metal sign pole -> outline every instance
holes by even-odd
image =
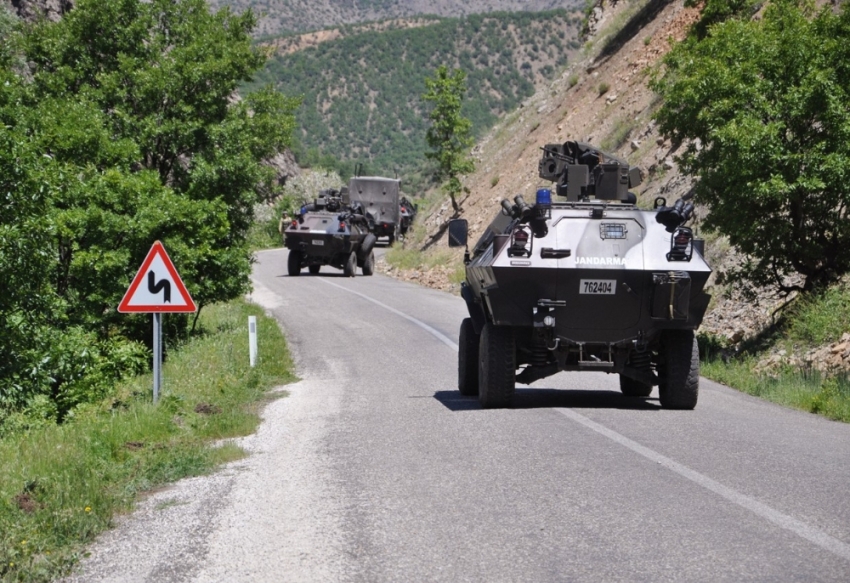
[[[153,400],[154,404],[158,403],[161,384],[162,350],[162,338],[161,313],[153,313]]]

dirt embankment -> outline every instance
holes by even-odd
[[[648,204],[660,195],[671,203],[689,191],[693,183],[680,173],[674,160],[676,148],[659,134],[652,117],[658,98],[647,86],[650,71],[671,48],[671,40],[682,40],[699,15],[699,8],[685,8],[682,1],[656,0],[633,2],[604,0],[591,17],[591,32],[582,57],[566,69],[562,75],[525,102],[519,110],[509,115],[474,148],[477,170],[464,181],[471,193],[463,200],[463,217],[469,221],[471,241],[475,241],[499,209],[499,201],[517,194],[533,195],[536,187],[548,184],[539,179],[537,166],[542,145],[571,139],[590,142],[626,159],[644,170],[644,184],[636,191],[642,204]],[[726,266],[737,260],[724,240],[710,240],[706,253],[716,272],[710,281],[714,298],[701,330],[738,342],[759,330],[770,321],[773,312],[782,300],[768,293],[759,294],[755,300],[745,299],[735,290],[721,284]],[[398,270],[382,264],[379,269],[394,276],[444,290],[458,288],[448,280],[454,268],[445,265],[429,270]],[[429,212],[419,213],[430,240],[453,215],[450,205],[445,204]],[[435,247],[446,247],[445,237]],[[695,225],[699,235],[699,215]],[[461,262],[459,253],[453,261]]]

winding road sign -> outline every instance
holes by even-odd
[[[147,255],[118,307],[118,311],[122,313],[190,313],[195,312],[197,308],[160,241],[156,241]]]

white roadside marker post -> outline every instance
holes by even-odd
[[[255,366],[257,357],[258,349],[257,337],[256,316],[248,316],[249,330],[249,360],[251,368]]]

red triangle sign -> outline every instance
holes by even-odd
[[[196,311],[196,306],[184,285],[173,264],[160,241],[156,241],[153,245],[146,257],[118,307],[118,311],[122,313],[191,313]]]

